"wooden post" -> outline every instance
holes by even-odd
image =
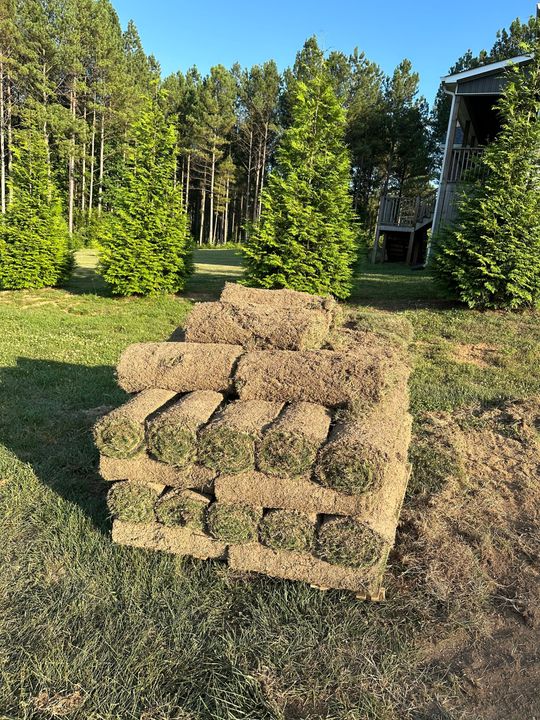
[[[444,202],[446,191],[448,175],[452,158],[452,152],[454,144],[461,98],[455,92],[452,97],[452,105],[448,128],[444,155],[441,172],[440,181],[434,213],[431,238],[427,248],[426,259],[428,263],[431,252],[433,235],[437,232],[445,202]]]
[[[376,232],[373,250],[372,252],[371,263],[375,264],[377,260],[377,255],[379,248],[379,244],[381,232],[381,224],[383,209],[383,205],[386,200],[386,195],[382,195],[380,199],[378,214],[377,219]]]

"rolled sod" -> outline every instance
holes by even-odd
[[[284,550],[302,552],[309,552],[314,548],[315,534],[315,524],[313,518],[299,512],[280,509],[268,511],[264,516],[259,526],[259,533],[261,541],[264,545],[277,550]]]
[[[210,503],[210,497],[190,490],[170,490],[160,497],[155,506],[155,513],[158,521],[167,526],[185,525],[198,530],[204,531],[206,511]]]
[[[275,307],[259,304],[251,304],[239,306],[217,302],[196,304],[186,323],[186,341],[191,342],[207,343],[218,342],[242,346],[248,349],[262,349],[271,348],[297,350],[320,348],[328,336],[331,318],[328,312],[316,309],[291,309],[287,307]]]
[[[116,520],[113,522],[112,537],[114,542],[123,545],[172,553],[182,555],[189,555],[199,559],[218,559],[223,557],[226,551],[226,545],[198,531],[195,531],[188,527],[167,527],[156,522],[142,523],[133,523]]]
[[[121,520],[138,523],[151,522],[155,521],[154,507],[161,493],[158,489],[150,486],[127,482],[118,482],[112,486],[107,495],[107,503],[110,514],[114,517]]]
[[[147,417],[161,407],[175,396],[175,393],[168,390],[158,389],[149,389],[137,395],[121,407],[117,408],[98,421],[94,428],[94,437],[96,445],[101,452],[108,457],[121,458],[130,458],[140,450],[144,443],[144,423]]]
[[[233,503],[246,503],[250,506],[268,508],[280,508],[302,512],[307,514],[344,515],[354,516],[360,521],[368,525],[389,543],[393,543],[400,510],[405,493],[410,473],[410,465],[394,460],[388,464],[382,485],[377,491],[360,495],[349,495],[332,490],[312,481],[307,477],[283,478],[254,471],[249,471],[232,475],[222,475],[217,477],[214,488],[216,499],[220,502]]]
[[[376,490],[383,483],[386,467],[390,461],[396,458],[406,464],[410,433],[410,416],[408,412],[409,399],[407,386],[408,372],[403,371],[400,379],[394,378],[392,386],[386,389],[379,402],[359,413],[348,412],[342,420],[337,422],[330,435],[328,442],[320,452],[315,472],[315,476],[320,483],[335,490],[350,494],[360,494]]]
[[[184,396],[161,412],[157,414],[146,424],[146,439],[149,452],[157,459],[176,466],[181,467],[194,463],[196,459],[197,447],[197,431],[207,422],[223,400],[222,394],[212,391],[195,391]]]
[[[158,387],[179,392],[190,392],[196,390],[211,390],[220,392],[228,390],[231,382],[230,378],[237,360],[244,350],[241,346],[205,343],[163,342],[161,343],[140,343],[129,346],[120,357],[117,369],[117,377],[119,385],[128,392],[136,392],[149,388]]]
[[[287,406],[281,414],[267,430],[257,448],[257,464],[259,469],[264,472],[284,476],[299,476],[309,471],[314,463],[319,449],[326,439],[331,421],[331,416],[327,409],[320,405],[306,402],[294,402]]]
[[[125,480],[140,484],[151,483],[156,483],[175,488],[194,488],[212,492],[216,472],[197,464],[188,466],[184,468],[178,468],[152,459],[143,452],[129,459],[119,459],[100,456],[100,474],[105,481],[114,481]]]
[[[358,568],[371,567],[381,560],[383,553],[387,550],[387,546],[381,537],[366,525],[348,517],[335,517],[328,519],[321,524],[318,533],[316,554],[322,559],[332,564]]]
[[[243,543],[253,541],[257,539],[259,521],[262,515],[262,509],[257,509],[241,504],[236,505],[218,502],[214,502],[208,509],[206,520],[208,530],[213,537],[226,543]]]
[[[369,404],[378,400],[386,382],[386,373],[392,360],[384,353],[366,351],[361,353],[339,352],[327,350],[301,351],[270,350],[248,352],[240,358],[235,375],[235,387],[241,400],[291,401],[301,401],[315,403],[334,408],[350,404]]]
[[[382,598],[381,587],[386,558],[382,557],[380,563],[367,568],[354,568],[330,564],[310,554],[270,549],[257,542],[239,545],[230,545],[228,549],[228,563],[232,569],[244,572],[256,572],[272,577],[305,582],[322,589],[332,588],[354,592],[359,599],[369,599],[378,600]]]
[[[198,459],[201,464],[223,473],[234,473],[254,467],[255,457],[255,444],[259,440],[264,429],[276,418],[282,407],[282,403],[259,401],[236,401],[227,405],[217,413],[215,417],[201,432],[199,436]]]
[[[261,304],[268,307],[277,308],[285,308],[291,310],[318,310],[333,314],[339,306],[332,296],[321,297],[302,292],[287,289],[275,290],[252,288],[237,284],[226,282],[220,297],[221,302],[237,306],[241,306],[249,304]]]

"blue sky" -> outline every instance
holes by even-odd
[[[264,3],[259,0],[203,0],[198,2],[181,0],[112,0],[123,26],[131,18],[136,22],[146,53],[153,53],[160,62],[164,75],[196,65],[205,74],[212,65],[221,63],[229,68],[236,60],[245,67],[274,58],[281,70],[293,63],[295,55],[307,37],[316,34],[325,50],[337,49],[349,53],[356,45],[388,73],[405,57],[410,58],[421,77],[421,92],[432,102],[441,77],[455,60],[469,48],[476,52],[493,44],[497,29],[508,26],[516,16],[525,21],[535,10],[535,3],[530,0],[454,0],[448,3],[437,0],[402,1],[394,0],[273,0]]]

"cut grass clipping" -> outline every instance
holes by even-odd
[[[351,518],[335,517],[325,521],[319,529],[317,547],[317,553],[320,558],[332,564],[347,566],[357,568],[367,568],[372,566],[381,559],[384,548],[384,541],[375,532],[365,525]]]
[[[205,516],[210,500],[207,496],[188,490],[174,490],[168,492],[160,498],[156,504],[155,511],[158,521],[164,525],[170,527],[182,525],[198,530],[204,530],[205,524]]]
[[[171,391],[156,389],[151,389],[137,395],[125,404],[114,410],[99,421],[94,428],[94,436],[97,447],[105,456],[122,459],[126,459],[135,455],[144,444],[144,422],[147,417],[176,395]]]
[[[139,523],[146,522],[153,522],[155,519],[154,507],[161,493],[155,488],[148,486],[127,482],[120,482],[113,485],[109,491],[107,497],[107,503],[110,513],[113,517],[123,521]]]
[[[315,461],[318,450],[327,437],[331,419],[329,412],[321,405],[305,402],[291,403],[266,432],[258,448],[258,466],[261,471],[286,477],[302,475],[310,470]]]
[[[308,516],[298,512],[280,509],[271,510],[264,515],[259,528],[261,542],[272,549],[302,552],[309,552],[314,548],[315,530],[314,521]]]
[[[212,391],[198,391],[186,395],[173,405],[161,412],[149,421],[147,425],[147,443],[149,451],[159,460],[180,467],[184,467],[195,462],[197,449],[197,430],[205,424],[223,400],[223,396],[219,393]]]
[[[208,425],[201,431],[198,456],[201,463],[207,467],[218,470],[223,473],[238,473],[244,470],[253,469],[255,460],[255,443],[260,439],[263,429],[276,418],[282,407],[282,403],[276,403],[261,401],[238,401],[225,406]]]
[[[244,505],[238,505],[216,502],[210,506],[207,515],[207,526],[209,531],[213,537],[224,542],[237,543],[243,543],[257,540],[258,530],[258,524],[262,514],[262,510],[255,509]]]

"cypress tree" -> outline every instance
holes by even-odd
[[[57,285],[69,272],[71,256],[68,245],[68,233],[56,187],[51,179],[44,133],[32,128],[25,128],[17,131],[13,151],[13,164],[10,179],[10,193],[12,200],[0,223],[0,289],[28,289]]]
[[[181,291],[192,269],[191,246],[181,189],[174,181],[177,153],[177,143],[175,129],[167,123],[157,100],[149,102],[132,129],[132,143],[128,150],[126,162],[112,197],[112,209],[102,241],[101,268],[104,278],[111,286],[114,293],[120,295],[140,294],[145,295]]]
[[[243,250],[247,284],[268,288],[287,288],[345,298],[350,294],[352,279],[352,265],[355,259],[355,236],[352,227],[352,212],[349,192],[350,178],[350,160],[344,143],[345,114],[336,96],[328,70],[322,62],[318,70],[305,80],[293,80],[293,98],[291,108],[291,125],[284,133],[277,153],[275,169],[270,173],[267,186],[263,193],[261,219]]]
[[[532,64],[525,67],[512,66],[509,70],[506,87],[498,106],[503,126],[495,141],[485,148],[477,169],[481,179],[462,188],[456,224],[442,230],[435,243],[434,272],[444,286],[470,307],[519,309],[540,304],[540,74],[540,60],[537,46]]]

